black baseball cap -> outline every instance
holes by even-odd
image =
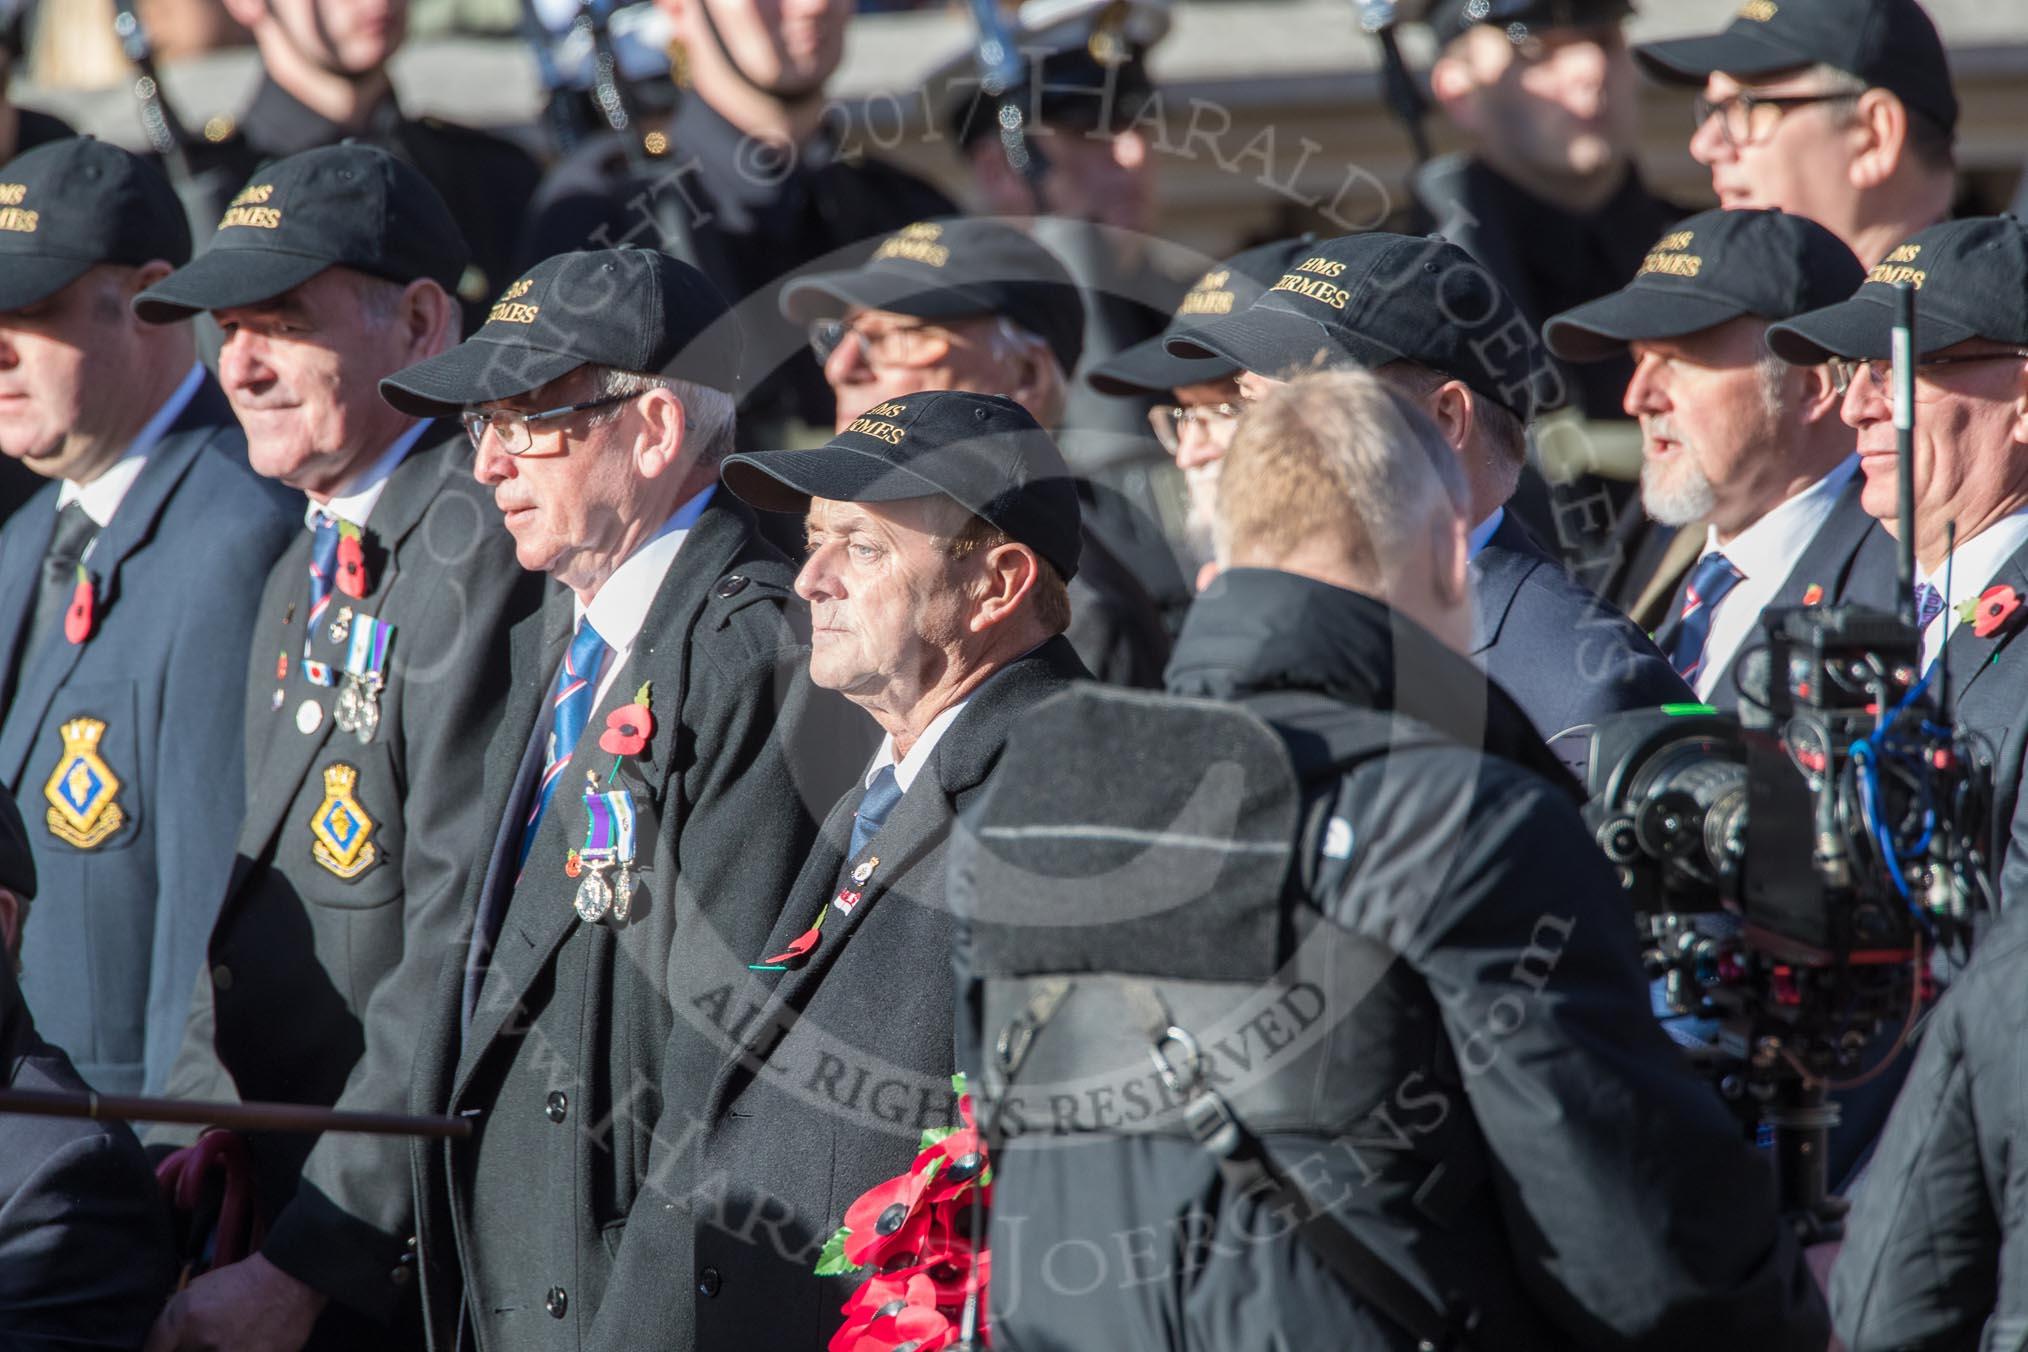
[[[1623,354],[1629,341],[1680,338],[1749,314],[1777,322],[1845,299],[1864,281],[1865,268],[1837,236],[1810,219],[1776,210],[1710,210],[1673,225],[1654,245],[1632,282],[1618,291],[1550,318],[1543,333],[1554,355],[1575,362],[1599,361]]]
[[[1516,41],[1547,29],[1595,26],[1619,22],[1634,11],[1628,0],[1438,0],[1429,9],[1426,20],[1440,42],[1449,42],[1478,24],[1490,24],[1506,30]]]
[[[732,454],[723,464],[722,481],[739,498],[764,511],[803,513],[811,498],[876,503],[940,495],[950,498],[1050,562],[1066,581],[1076,574],[1082,540],[1078,497],[1068,468],[1055,442],[1022,406],[1004,397],[959,391],[936,391],[904,395],[875,406],[820,448]]]
[[[191,238],[186,216],[172,186],[155,166],[125,150],[89,137],[71,137],[39,145],[0,167],[0,312],[16,311],[53,295],[99,263],[138,265],[159,259],[180,267],[190,258]]]
[[[1245,310],[1316,242],[1313,235],[1253,247],[1220,263],[1197,280],[1162,333],[1119,352],[1087,373],[1087,382],[1102,394],[1132,396],[1166,392],[1178,387],[1230,377],[1238,370],[1231,361],[1215,356],[1189,358],[1173,355],[1165,347],[1167,337],[1201,326],[1209,320]]]
[[[260,303],[281,295],[335,265],[398,283],[432,279],[453,293],[468,260],[469,249],[446,203],[420,170],[376,147],[346,143],[288,156],[257,171],[232,200],[207,248],[196,259],[135,298],[134,309],[143,321],[167,324],[201,312]]]
[[[1820,64],[1827,65],[1894,93],[1909,107],[1925,114],[1948,132],[1955,128],[1959,112],[1944,46],[1933,22],[1916,0],[1747,0],[1722,33],[1643,44],[1633,49],[1637,58],[1652,75],[1666,83],[1700,85],[1715,71],[1746,82]]]
[[[1168,352],[1189,358],[1216,356],[1246,371],[1279,377],[1321,364],[1379,367],[1396,360],[1412,361],[1448,375],[1527,420],[1561,400],[1562,381],[1529,322],[1503,288],[1461,248],[1437,236],[1419,237],[1371,232],[1325,240],[1311,247],[1245,311],[1167,337]]]
[[[0,885],[23,899],[33,899],[37,891],[37,873],[24,822],[12,793],[0,784]]]
[[[1083,347],[1085,318],[1082,297],[1063,261],[1025,231],[992,218],[952,217],[912,223],[884,239],[860,268],[807,275],[789,282],[781,291],[780,308],[785,317],[798,324],[839,317],[858,307],[885,310],[933,321],[989,315],[1002,316],[1045,341],[1066,373],[1075,369]]]
[[[1960,219],[1927,228],[1894,249],[1866,275],[1865,283],[1842,302],[1801,315],[1770,330],[1767,341],[1777,356],[1793,364],[1812,365],[1833,357],[1880,360],[1891,356],[1898,283],[1917,288],[1915,336],[1918,358],[1975,338],[2028,346],[2028,309],[2021,301],[2028,292],[2028,226],[2008,216]]]
[[[678,378],[730,393],[737,387],[744,335],[721,294],[697,268],[655,250],[632,247],[563,253],[544,260],[504,290],[482,326],[460,345],[382,379],[380,393],[394,408],[417,417],[453,416],[463,407],[523,395],[585,364]]]

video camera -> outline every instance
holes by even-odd
[[[1625,714],[1597,725],[1589,747],[1586,819],[1634,904],[1650,976],[1661,982],[1671,1016],[1705,1019],[1718,1032],[1704,1054],[1726,1096],[1745,1115],[1773,1127],[1786,1201],[1829,1237],[1840,1209],[1827,1197],[1823,1145],[1837,1112],[1825,1093],[1852,1079],[1863,1058],[1890,1064],[1931,987],[1929,964],[1936,953],[1967,950],[1974,911],[1992,904],[1987,875],[1991,755],[1939,721],[1939,673],[1918,677],[1918,634],[1908,619],[1862,608],[1775,609],[1762,616],[1767,646],[1747,654],[1740,667],[1741,715],[1718,715],[1701,706]],[[1866,1056],[1884,1031],[1903,1032],[1885,1056]]]

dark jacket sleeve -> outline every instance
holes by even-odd
[[[418,529],[425,550],[447,548],[440,534],[469,522],[471,562],[431,579],[433,605],[405,626],[412,649],[401,714],[404,788],[403,946],[401,959],[370,994],[363,1010],[364,1050],[335,1106],[341,1110],[400,1112],[406,1109],[416,1035],[429,1008],[445,952],[461,936],[459,909],[468,871],[481,859],[495,823],[486,821],[481,784],[485,746],[507,691],[507,636],[512,624],[537,604],[541,580],[515,563],[511,539],[486,507],[446,494],[446,528],[426,520]],[[407,1141],[397,1137],[333,1134],[321,1138],[307,1159],[298,1193],[276,1218],[263,1251],[272,1263],[349,1307],[376,1318],[387,1317],[413,1281],[412,1265],[403,1262],[414,1221]]]
[[[1462,827],[1434,828],[1431,810],[1395,811],[1366,846],[1371,856],[1422,860],[1422,871],[1452,878],[1413,924],[1397,919],[1393,940],[1433,989],[1484,1137],[1516,1268],[1539,1306],[1581,1346],[1604,1349],[1748,1347],[1820,1352],[1829,1328],[1824,1306],[1791,1232],[1777,1214],[1772,1174],[1751,1151],[1715,1092],[1692,1075],[1652,1018],[1626,903],[1573,811],[1540,780],[1495,766]],[[1435,775],[1408,789],[1428,807],[1447,796]],[[1449,865],[1430,848],[1456,852]]]
[[[32,1143],[47,1132],[0,1130],[9,1160],[0,1175],[23,1173],[0,1200],[0,1347],[23,1350],[128,1349],[138,1347],[171,1291],[175,1270],[167,1220],[155,1182],[137,1145],[124,1129],[78,1133],[63,1123],[68,1139],[38,1160]]]
[[[2022,1134],[2028,1127],[2028,1076],[2022,1073],[2021,1052],[2028,1019],[2028,912],[2011,911],[1936,1010],[1855,1200],[1833,1279],[1832,1303],[1839,1335],[1851,1351],[2021,1346],[2028,1337],[2028,1236],[2021,1233],[2022,1174],[2028,1165]]]

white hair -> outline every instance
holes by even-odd
[[[722,390],[673,377],[602,367],[597,368],[597,388],[599,397],[629,397],[657,389],[669,390],[682,406],[688,423],[688,434],[698,448],[698,463],[715,467],[733,449],[736,424],[736,403],[731,395]],[[618,417],[620,411],[610,408],[595,415],[592,426]]]

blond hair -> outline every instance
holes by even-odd
[[[1433,424],[1408,395],[1361,369],[1340,369],[1302,375],[1246,409],[1220,470],[1215,532],[1221,561],[1272,564],[1324,539],[1334,543],[1357,574],[1378,580],[1386,563],[1405,556],[1427,533],[1434,516],[1462,514],[1468,501],[1468,487],[1458,459]]]

